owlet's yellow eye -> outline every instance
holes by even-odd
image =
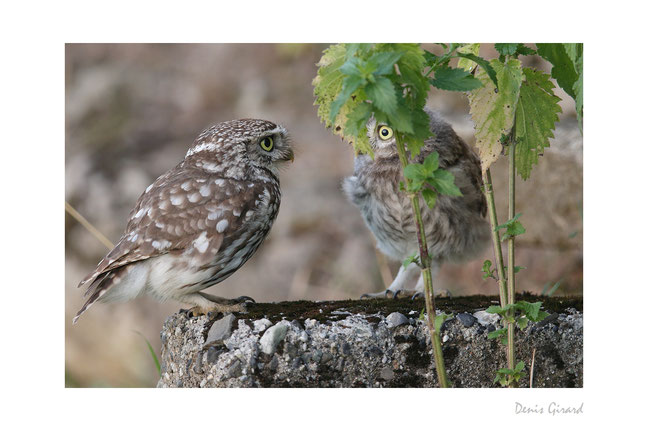
[[[386,140],[390,139],[393,135],[393,131],[390,127],[383,125],[382,125],[378,127],[377,131],[378,135],[381,140]]]
[[[274,147],[274,142],[272,138],[273,137],[265,137],[260,141],[260,145],[262,149],[269,152],[270,150],[271,152]]]

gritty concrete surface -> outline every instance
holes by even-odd
[[[157,387],[437,387],[437,382],[434,360],[427,327],[419,318],[421,305],[411,301],[411,310],[401,307],[399,311],[386,312],[384,307],[362,306],[362,311],[357,311],[351,304],[364,301],[330,301],[325,304],[302,302],[273,304],[279,310],[283,304],[300,304],[300,312],[291,316],[289,312],[269,313],[267,317],[256,313],[220,316],[210,319],[205,316],[189,318],[184,314],[176,313],[167,319],[162,330],[162,375]],[[550,316],[542,322],[529,324],[527,328],[516,331],[517,358],[527,364],[520,386],[529,388],[530,366],[533,359],[533,387],[583,387],[583,313],[569,306],[562,310],[549,310]],[[501,343],[487,338],[488,332],[501,328],[498,319],[486,318],[482,310],[468,311],[464,310],[443,324],[441,334],[447,371],[453,387],[497,387],[493,382],[496,370],[505,367],[505,350]]]

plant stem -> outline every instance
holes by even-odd
[[[509,220],[515,216],[515,141],[511,135],[509,142],[509,179],[508,190],[509,210],[508,212]],[[512,305],[515,301],[515,236],[510,236],[507,240],[508,257],[507,262],[508,268],[508,275],[507,279],[508,289],[508,303]],[[512,309],[507,312],[508,328],[507,332],[508,338],[507,352],[508,368],[514,369],[515,365],[515,355],[514,332],[515,327],[514,316],[515,311]]]
[[[506,288],[506,275],[503,270],[504,267],[500,236],[499,231],[495,228],[500,224],[498,224],[490,169],[487,169],[485,173],[482,174],[486,198],[491,228],[492,241],[494,249],[495,258],[498,277],[497,282],[498,280],[500,299],[500,304],[503,308],[508,302],[508,298]]]
[[[424,293],[426,305],[427,317],[427,325],[430,332],[437,374],[440,387],[445,388],[449,387],[444,361],[440,337],[435,327],[434,321],[436,317],[432,279],[430,267],[430,260],[425,232],[421,214],[418,193],[408,193],[415,219],[419,246],[420,260],[424,284]],[[403,170],[409,164],[404,144],[401,138],[397,134],[396,139],[396,144],[399,157]],[[404,177],[405,184],[409,187],[409,180]]]

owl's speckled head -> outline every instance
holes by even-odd
[[[367,123],[367,135],[369,139],[369,142],[374,152],[374,158],[389,158],[397,156],[397,151],[394,130],[387,125],[382,123],[377,123],[373,115]]]
[[[224,177],[241,178],[250,175],[249,169],[269,169],[273,174],[278,175],[278,165],[287,161],[293,161],[294,155],[286,129],[269,121],[257,119],[242,119],[223,122],[215,125],[205,130],[200,134],[186,154],[185,161],[195,163],[198,167],[214,173],[222,173]]]

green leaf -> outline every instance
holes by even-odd
[[[533,321],[537,321],[538,315],[541,307],[543,302],[539,301],[534,303],[530,303],[526,301],[519,301],[515,303],[515,304],[518,309],[524,312],[529,319]]]
[[[487,260],[484,261],[482,268],[482,272],[484,273],[482,276],[483,280],[485,280],[490,277],[497,280],[494,274],[491,269],[492,265],[491,261],[487,259]]]
[[[525,44],[519,43],[517,49],[517,53],[521,55],[535,55],[537,54],[536,50],[533,49],[524,45]]]
[[[525,68],[523,72],[526,79],[520,88],[519,99],[515,116],[515,143],[516,171],[525,180],[529,178],[533,165],[537,164],[539,157],[549,145],[549,139],[554,137],[553,131],[558,118],[558,113],[562,111],[558,104],[560,100],[553,92],[553,86],[548,75],[543,72]]]
[[[147,345],[149,353],[153,360],[157,371],[159,376],[161,377],[161,367],[157,356],[152,346],[148,340],[143,334],[138,331],[133,331],[142,337]]]
[[[324,53],[318,64],[318,72],[313,81],[315,99],[315,103],[318,107],[318,115],[321,121],[328,127],[332,128],[333,132],[352,144],[356,152],[368,153],[372,156],[373,152],[365,132],[351,134],[346,131],[347,116],[354,113],[357,106],[365,102],[359,99],[354,100],[350,99],[340,108],[337,115],[331,117],[331,106],[341,92],[345,76],[340,69],[347,59],[347,45],[343,44],[331,45]],[[365,48],[355,43],[356,52],[362,52]]]
[[[469,72],[463,69],[446,67],[442,67],[435,71],[434,78],[430,82],[432,85],[440,89],[452,91],[469,91],[481,87],[482,83]]]
[[[428,188],[421,190],[422,196],[427,205],[430,209],[434,208],[436,202],[437,196],[436,192]]]
[[[552,64],[551,76],[555,79],[563,90],[569,94],[572,98],[576,98],[573,88],[575,83],[578,79],[578,75],[574,67],[574,63],[566,51],[564,44],[558,43],[537,43],[538,54]],[[574,48],[570,48],[570,52],[574,52]]]
[[[495,49],[502,55],[508,55],[512,56],[523,55],[533,55],[537,52],[521,43],[499,43],[495,45]]]
[[[528,324],[529,320],[529,319],[525,317],[521,317],[517,319],[517,321],[518,327],[523,330],[524,329],[525,329]]]
[[[425,172],[427,176],[433,175],[436,170],[438,169],[439,165],[439,155],[435,150],[424,159],[423,164]]]
[[[517,52],[518,43],[496,43],[495,45],[495,49],[502,55],[513,55]]]
[[[504,306],[496,305],[489,306],[485,311],[488,313],[503,315],[509,310],[513,308],[515,308],[515,304],[508,304]]]
[[[497,305],[491,305],[485,310],[487,313],[496,314],[503,314],[507,309],[501,306]]]
[[[524,369],[525,365],[523,361],[520,361],[516,364],[514,372],[519,373]]]
[[[368,60],[366,64],[375,65],[373,74],[378,75],[383,75],[390,74],[394,72],[394,64],[403,56],[404,52],[375,52]]]
[[[523,76],[520,62],[515,59],[509,59],[505,64],[494,58],[490,63],[497,75],[498,89],[488,76],[484,69],[479,69],[476,74],[476,78],[482,82],[483,86],[469,93],[470,112],[475,126],[476,145],[481,161],[483,174],[500,155],[502,151],[502,145],[500,141],[501,134],[508,135],[513,125]]]
[[[345,124],[345,133],[352,136],[366,135],[366,125],[372,113],[372,107],[368,102],[363,102],[356,105],[349,109],[346,115],[347,120]]]
[[[407,257],[402,263],[403,268],[407,268],[408,265],[412,263],[416,263],[418,266],[419,262],[419,258],[418,254],[415,253]]]
[[[505,346],[508,342],[507,337],[507,329],[506,327],[491,332],[487,334],[487,338],[490,339],[500,339]]]
[[[575,106],[578,118],[580,130],[582,134],[583,99],[583,43],[565,43],[563,45],[568,55],[572,61],[578,77],[573,86],[573,90],[575,95]]]
[[[471,61],[477,63],[481,67],[482,67],[489,77],[494,85],[494,88],[497,88],[498,86],[496,73],[489,61],[483,58],[469,53],[465,54],[461,53],[457,53],[457,56],[460,57],[460,62],[465,59],[467,61]]]
[[[475,57],[479,56],[480,47],[480,43],[469,43],[471,44],[466,44],[461,47],[457,49],[456,55],[460,57],[456,66],[471,73],[478,64],[477,62],[471,59],[468,55]],[[487,63],[486,59],[483,61]]]
[[[448,319],[452,318],[453,316],[454,315],[450,314],[441,313],[435,317],[434,321],[435,331],[440,332],[441,327],[444,322]]]
[[[340,109],[348,100],[356,90],[366,83],[366,80],[360,76],[352,75],[344,78],[342,90],[341,91],[331,105],[330,117],[329,120],[333,123],[339,113]]]
[[[515,236],[520,235],[526,232],[525,228],[522,225],[519,221],[515,221],[513,222],[507,226],[505,234],[502,236],[501,240],[504,241],[510,238]],[[514,272],[516,272],[515,269],[514,267]]]
[[[454,180],[455,180],[454,176],[450,171],[439,169],[434,172],[434,180],[428,182],[435,188],[438,193],[451,196],[462,196],[461,190],[455,185]]]
[[[393,115],[396,111],[398,102],[395,89],[393,84],[387,77],[377,77],[374,84],[367,84],[365,91],[369,99],[375,104],[377,108],[389,115]]]
[[[495,227],[495,230],[505,229],[506,228],[516,221],[521,217],[522,213],[516,213],[514,217],[508,220],[504,223]]]
[[[402,103],[402,97],[396,97],[399,101],[395,112],[390,115],[388,123],[395,130],[407,134],[414,134],[414,128],[412,120],[412,112]]]
[[[412,163],[406,166],[403,170],[403,173],[406,179],[415,180],[423,181],[427,180],[427,176],[423,166],[424,165]]]

